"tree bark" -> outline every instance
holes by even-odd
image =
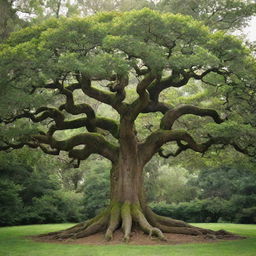
[[[146,163],[144,156],[147,154],[145,147],[142,152],[136,137],[136,132],[132,123],[128,118],[122,118],[121,121],[119,141],[120,145],[119,153],[116,162],[114,160],[110,174],[111,184],[111,202],[109,207],[99,215],[92,219],[65,230],[46,234],[56,239],[79,238],[87,236],[101,231],[105,231],[105,236],[106,240],[111,240],[116,229],[122,228],[124,235],[124,241],[129,241],[131,235],[132,227],[138,227],[151,236],[155,236],[162,240],[167,240],[162,232],[170,233],[174,233],[190,235],[210,235],[213,237],[227,235],[231,235],[223,231],[218,233],[214,231],[195,227],[182,221],[160,216],[154,213],[147,205],[144,197],[143,186],[143,168]]]

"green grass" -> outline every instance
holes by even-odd
[[[198,226],[215,230],[224,229],[244,236],[248,236],[248,239],[243,240],[219,242],[217,243],[172,245],[149,246],[121,245],[98,246],[78,245],[71,245],[35,242],[25,237],[26,236],[39,234],[66,228],[72,225],[70,224],[49,224],[43,225],[20,226],[0,228],[0,256],[82,256],[256,256],[256,225],[224,224],[195,224]]]

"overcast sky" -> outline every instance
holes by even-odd
[[[253,17],[249,27],[245,29],[245,33],[247,34],[249,40],[252,41],[256,41],[256,17]]]

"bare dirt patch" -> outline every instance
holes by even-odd
[[[224,241],[230,240],[234,240],[245,239],[244,237],[233,235],[215,238],[207,236],[197,236],[177,234],[172,234],[166,233],[164,234],[168,241],[162,241],[157,238],[151,237],[145,234],[140,230],[134,230],[131,234],[131,240],[126,244],[135,245],[171,245],[193,243],[208,243]],[[123,234],[121,230],[117,230],[114,234],[114,238],[110,241],[106,241],[104,237],[104,233],[98,233],[87,237],[76,239],[60,239],[56,240],[49,236],[42,236],[44,237],[36,236],[30,236],[34,241],[41,242],[53,243],[66,244],[73,244],[96,245],[111,245],[124,244],[123,238]]]

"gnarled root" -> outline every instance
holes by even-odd
[[[120,210],[120,205],[121,204],[117,203],[113,205],[110,212],[110,218],[109,225],[105,234],[105,239],[108,240],[108,241],[113,239],[113,232],[119,227],[120,223],[120,219],[121,215]]]
[[[197,227],[193,227],[193,226],[185,222],[178,220],[173,219],[168,217],[160,216],[156,214],[149,208],[147,208],[146,211],[146,215],[152,224],[164,232],[167,233],[185,234],[188,235],[202,235],[202,234]]]
[[[85,237],[93,234],[99,232],[106,230],[105,235],[105,239],[109,241],[113,239],[114,233],[121,226],[124,235],[122,239],[126,242],[130,241],[132,227],[135,222],[141,229],[151,237],[154,236],[165,242],[166,239],[163,233],[171,233],[191,235],[197,236],[200,235],[212,239],[228,237],[234,237],[234,235],[223,230],[215,231],[196,227],[184,222],[167,217],[160,216],[156,214],[149,208],[145,207],[142,209],[139,203],[131,203],[129,200],[122,203],[118,202],[113,202],[105,211],[93,218],[82,223],[80,223],[68,229],[56,232],[52,232],[41,236],[46,236],[52,239],[56,239],[60,240],[67,239],[73,239]]]
[[[88,236],[101,231],[105,229],[106,227],[108,222],[109,216],[109,209],[107,209],[95,217],[91,219],[84,222],[78,224],[70,228],[63,230],[55,232],[52,232],[45,234],[39,236],[46,236],[53,239],[63,240],[64,239],[70,239],[70,238],[74,239]]]
[[[157,228],[150,225],[150,224],[145,217],[141,210],[139,206],[135,204],[132,208],[132,214],[134,218],[134,219],[139,225],[144,232],[149,234],[150,238],[153,235],[157,236],[159,239],[165,241],[166,239],[163,234],[161,230]]]
[[[181,234],[198,236],[199,235],[203,236],[206,238],[216,239],[217,238],[232,237],[237,236],[233,234],[224,230],[214,231],[213,230],[196,227],[187,223],[183,221],[173,219],[168,217],[162,216],[160,216],[154,213],[151,209],[147,207],[145,210],[146,214],[147,217],[151,224],[158,228],[162,231],[166,233],[170,233]]]

